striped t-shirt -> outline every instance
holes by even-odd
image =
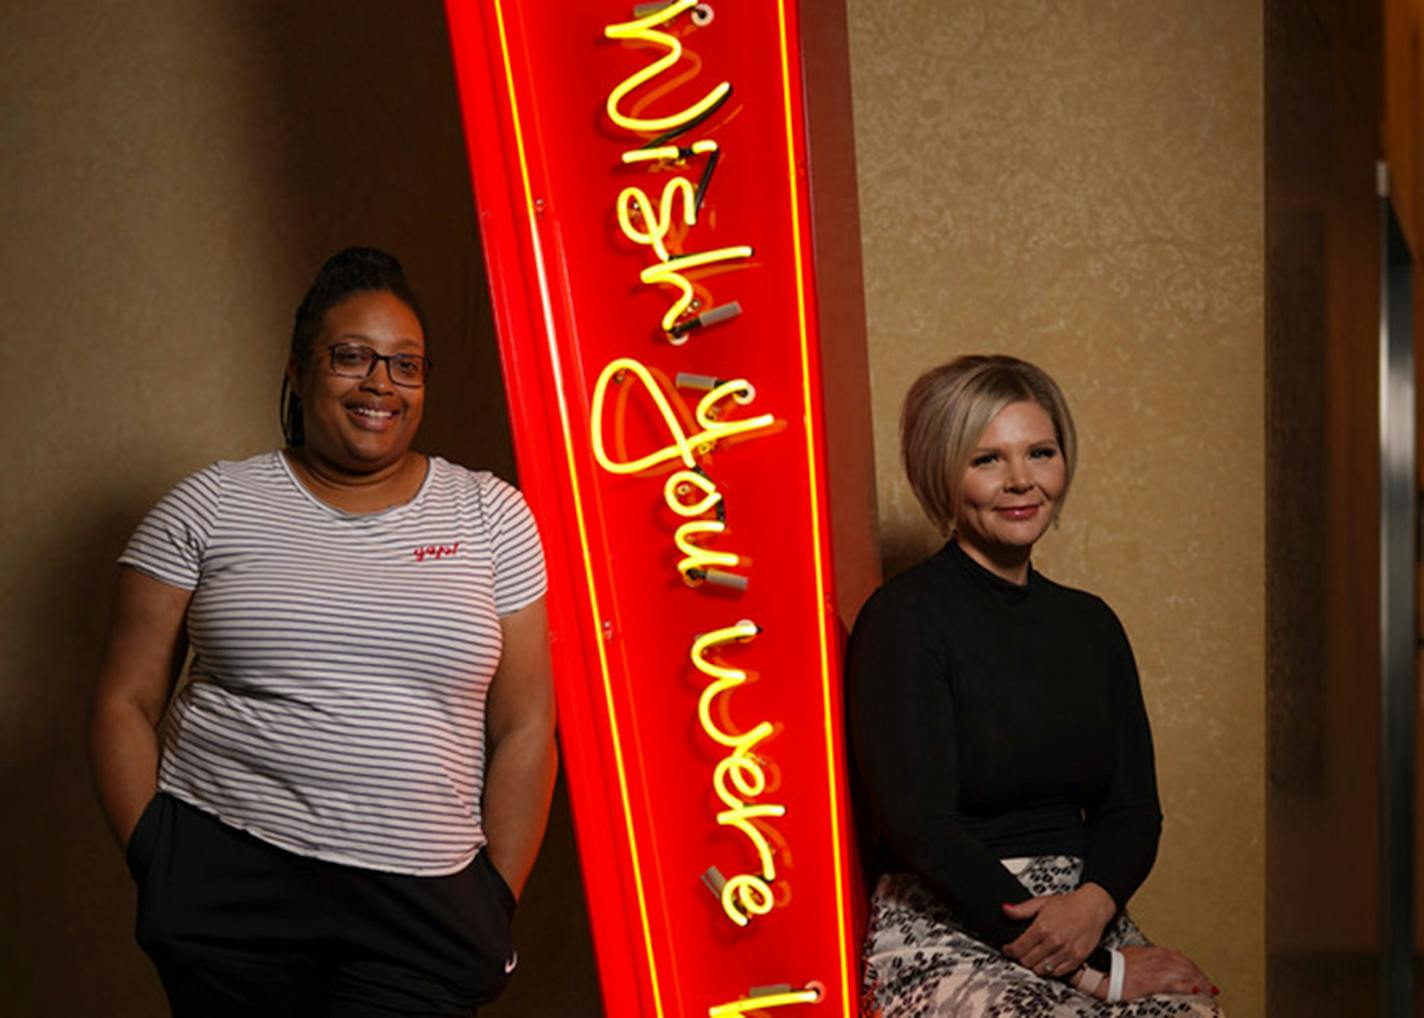
[[[484,843],[481,822],[486,694],[501,653],[500,618],[536,601],[545,591],[543,555],[532,516],[518,491],[487,472],[472,472],[432,456],[424,483],[413,501],[378,513],[352,515],[321,502],[301,485],[280,452],[236,462],[219,462],[183,480],[154,507],[137,530],[119,561],[170,585],[194,591],[186,623],[195,660],[165,724],[159,788],[267,842],[304,856],[401,874],[442,876],[462,869]]]

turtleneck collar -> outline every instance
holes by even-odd
[[[1037,574],[1030,561],[1028,566],[1027,581],[1023,586],[1009,581],[981,565],[965,552],[955,539],[951,538],[944,547],[942,554],[969,578],[978,585],[991,592],[1009,604],[1018,604],[1027,599],[1036,585]]]

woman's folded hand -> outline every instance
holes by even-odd
[[[1004,948],[1004,953],[1026,967],[1044,976],[1067,975],[1079,968],[1092,950],[1100,943],[1104,929],[1116,912],[1116,903],[1102,887],[1090,882],[1067,894],[1040,896],[1021,903],[1004,905],[1004,914],[1014,920],[1032,920],[1029,929]]]

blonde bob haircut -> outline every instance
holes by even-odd
[[[1057,506],[1066,498],[1076,467],[1076,431],[1063,391],[1045,371],[1030,363],[1005,355],[968,355],[935,368],[920,376],[907,393],[901,416],[901,445],[904,468],[909,482],[924,511],[944,535],[954,534],[961,495],[961,482],[980,437],[1000,411],[1014,402],[1034,402],[1046,411],[1054,426],[1065,469],[1065,487]]]

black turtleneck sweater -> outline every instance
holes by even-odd
[[[1129,641],[1112,610],[1098,597],[1059,585],[1030,570],[1028,583],[1021,587],[990,573],[950,541],[940,552],[886,584],[867,602],[855,624],[848,651],[848,718],[853,754],[869,798],[880,872],[913,871],[926,880],[975,934],[1001,948],[1029,926],[1005,919],[1001,904],[1026,900],[1030,893],[997,861],[1002,858],[1064,854],[1084,858],[1083,882],[1098,882],[1121,908],[1144,880],[1154,861],[1161,823],[1150,732]]]

